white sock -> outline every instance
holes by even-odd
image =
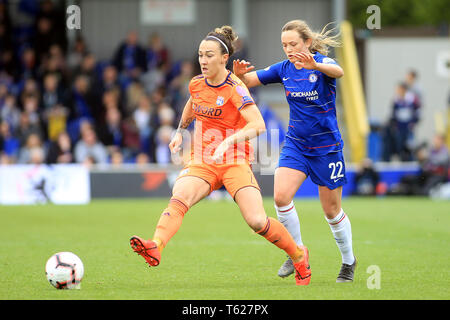
[[[293,200],[289,205],[281,207],[274,206],[276,210],[278,219],[284,226],[292,236],[297,245],[303,245],[300,228],[300,224],[297,212],[296,211],[295,206]]]
[[[352,237],[351,224],[349,219],[342,209],[335,218],[331,219],[325,218],[329,224],[330,228],[335,239],[342,256],[342,262],[349,265],[353,264],[354,260],[352,245]]]

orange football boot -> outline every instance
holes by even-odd
[[[306,246],[299,246],[299,248],[303,249],[304,253],[304,258],[300,262],[294,263],[294,267],[296,272],[295,278],[296,282],[296,285],[307,285],[310,283],[311,277],[311,271],[309,263],[309,254],[308,250]]]
[[[145,240],[137,236],[133,236],[130,240],[130,244],[134,252],[142,256],[150,266],[158,266],[160,262],[161,258],[161,254],[155,242],[151,240]]]

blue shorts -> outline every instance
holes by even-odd
[[[332,190],[341,186],[347,183],[345,167],[345,163],[342,151],[329,153],[322,156],[306,156],[285,145],[282,150],[279,160],[278,167],[286,167],[301,171],[311,178],[312,182],[320,186],[325,186]]]

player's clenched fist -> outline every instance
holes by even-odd
[[[175,136],[174,136],[169,144],[169,148],[172,154],[173,153],[178,153],[176,152],[180,151],[182,142],[182,135],[180,132],[176,132]]]

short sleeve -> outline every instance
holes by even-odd
[[[282,83],[280,75],[280,70],[282,65],[282,61],[278,63],[274,64],[264,69],[258,70],[256,72],[260,82],[265,85],[267,84],[274,83]]]
[[[322,58],[321,61],[317,61],[322,63],[325,64],[333,64],[338,65],[336,61],[333,59],[325,56],[325,57]]]
[[[325,64],[333,64],[339,66],[337,62],[333,59],[329,57],[325,56],[323,56],[319,58],[317,62]],[[323,74],[328,84],[335,88],[336,86],[336,79],[328,76],[325,74]]]
[[[199,86],[199,82],[203,80],[201,79],[204,79],[204,76],[202,75],[198,75],[194,77],[190,80],[188,87],[190,95],[192,96],[193,91]]]
[[[231,98],[232,102],[236,107],[239,111],[246,106],[250,105],[251,104],[255,104],[255,103],[249,92],[248,88],[244,85],[241,84],[233,87],[232,96]]]
[[[193,83],[192,84],[193,80],[191,79],[190,83],[189,81],[188,89],[190,94],[192,95]]]

